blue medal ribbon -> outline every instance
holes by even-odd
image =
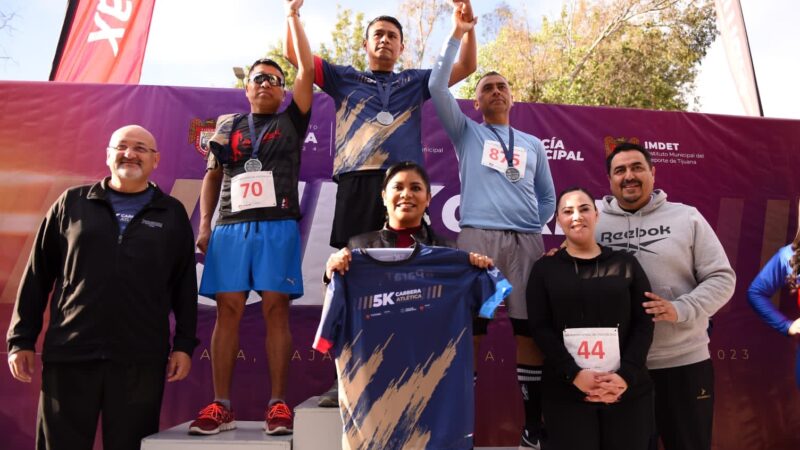
[[[390,73],[388,77],[388,81],[383,81],[375,77],[376,87],[377,85],[378,92],[382,105],[382,111],[389,112],[389,101],[392,93],[393,87],[393,79],[394,74]]]
[[[507,162],[509,168],[513,168],[514,164],[513,154],[514,144],[514,136],[512,127],[510,125],[508,126],[509,130],[509,144],[508,148],[501,138],[498,132],[491,124],[485,123],[486,127],[491,130],[496,137],[500,143],[505,155]]]
[[[261,143],[267,131],[269,123],[265,124],[261,131],[257,136],[257,139],[253,139],[256,134],[256,129],[254,125],[253,113],[247,115],[249,130],[251,141],[252,151],[250,159],[258,159],[259,152]]]

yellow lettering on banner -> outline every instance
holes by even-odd
[[[294,351],[292,355],[291,360],[292,361],[296,361],[294,360],[302,361],[299,351],[295,350]]]
[[[323,358],[322,359],[323,361],[327,360],[331,360],[332,362],[332,357],[330,353],[328,352],[327,352],[323,354]]]
[[[246,356],[243,350],[240,349],[237,355],[237,357],[236,359],[246,360]]]
[[[491,351],[487,351],[486,355],[484,359],[485,362],[490,361],[495,361],[495,359]]]
[[[314,361],[315,359],[316,354],[315,350],[311,349],[309,350],[311,357],[307,360],[310,361]]]
[[[210,360],[210,354],[207,348],[205,349],[203,349],[203,351],[200,356],[200,359],[206,359]]]

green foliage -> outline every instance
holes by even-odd
[[[289,90],[293,89],[294,82],[297,74],[297,70],[283,55],[283,41],[281,40],[270,47],[266,55],[266,57],[275,61],[280,65],[285,75],[285,88]],[[245,72],[249,71],[249,67],[245,67]]]
[[[351,9],[343,9],[337,3],[337,20],[332,33],[332,45],[330,49],[322,43],[317,54],[329,62],[340,65],[350,65],[359,70],[365,70],[367,66],[366,55],[363,45],[366,31],[364,21],[364,14],[360,12],[354,14]]]
[[[350,9],[343,9],[337,4],[337,20],[332,33],[332,45],[329,49],[325,44],[321,44],[315,54],[332,63],[342,65],[351,65],[359,70],[364,70],[366,66],[366,53],[363,47],[365,31],[364,14],[360,12],[354,14]],[[297,69],[283,56],[283,41],[280,40],[269,47],[265,56],[277,62],[282,68],[286,77],[286,90],[292,90],[297,73]],[[249,65],[243,69],[248,72]],[[237,83],[236,87],[245,87]]]
[[[470,77],[459,92],[463,98],[474,97],[474,85],[480,74],[493,69],[508,77],[516,101],[629,107],[672,110],[685,110],[694,94],[698,66],[716,36],[714,3],[710,0],[625,0],[603,1],[580,0],[570,7],[564,6],[559,17],[553,20],[544,19],[538,32],[530,32],[526,23],[504,5],[487,21],[499,24],[494,39],[479,48],[478,72]]]

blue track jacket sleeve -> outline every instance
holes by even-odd
[[[766,264],[751,283],[747,293],[748,301],[752,307],[767,324],[786,335],[793,321],[788,319],[772,304],[770,298],[786,284],[786,277],[790,273],[789,260],[791,256],[791,246],[785,246],[778,251]]]

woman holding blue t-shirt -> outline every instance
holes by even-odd
[[[792,336],[800,336],[800,318],[790,319],[780,312],[772,303],[770,298],[785,286],[793,296],[798,294],[798,268],[800,264],[800,226],[792,243],[781,248],[766,264],[755,278],[748,289],[748,300],[750,304],[766,323],[785,335]],[[800,347],[798,347],[795,372],[797,384],[800,388]],[[797,302],[800,307],[800,295]]]
[[[386,222],[384,228],[351,237],[346,247],[330,255],[326,265],[326,271],[323,277],[323,282],[328,285],[334,271],[343,275],[349,268],[351,257],[350,248],[400,248],[411,247],[418,243],[429,246],[455,247],[455,243],[434,233],[430,225],[423,220],[432,197],[429,177],[423,166],[411,161],[405,161],[393,165],[386,171],[382,186],[382,201],[386,209]],[[318,405],[324,407],[338,407],[338,386],[335,382],[332,387],[319,398]],[[493,259],[477,253],[469,253],[470,263],[479,268],[486,268],[493,265]],[[477,318],[474,324],[473,334],[486,334],[488,319]]]

